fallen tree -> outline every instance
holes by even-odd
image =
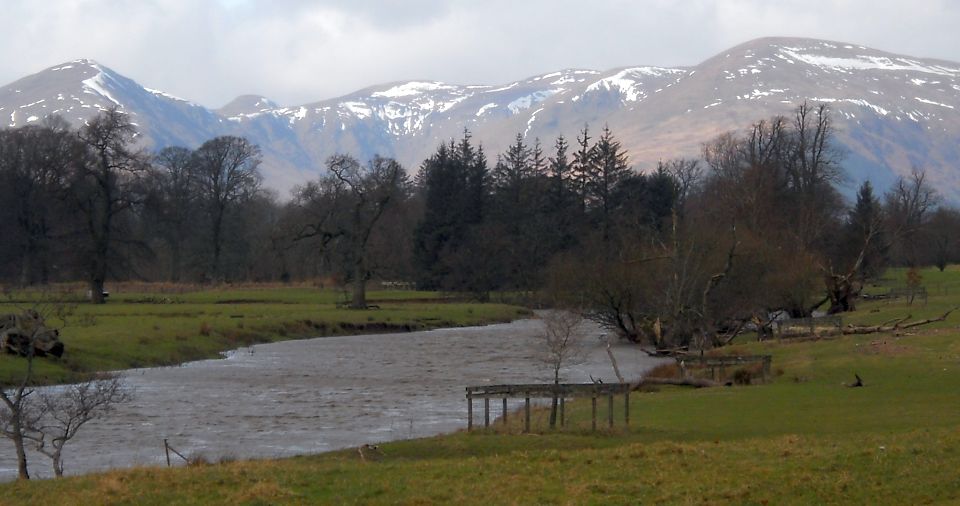
[[[948,316],[959,307],[954,307],[947,311],[939,317],[913,321],[905,323],[911,316],[890,320],[881,324],[870,326],[849,324],[841,330],[844,335],[857,335],[888,332],[893,332],[921,326],[936,322],[945,321]]]
[[[634,384],[633,389],[639,388],[644,385],[662,385],[685,386],[691,386],[697,388],[727,386],[727,384],[702,378],[687,377],[681,378],[668,378],[655,377],[651,378],[643,378]]]

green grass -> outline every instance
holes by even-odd
[[[0,314],[35,306],[51,310],[55,299],[65,314],[63,318],[47,317],[51,324],[60,327],[66,351],[62,359],[42,358],[35,360],[37,379],[42,382],[59,382],[73,380],[95,371],[178,364],[186,361],[217,357],[219,352],[252,344],[288,339],[369,332],[385,332],[483,324],[511,320],[530,313],[526,309],[502,304],[481,304],[444,300],[436,292],[394,291],[376,291],[369,294],[369,303],[378,305],[380,309],[352,310],[336,306],[344,300],[342,292],[306,287],[266,287],[237,289],[211,289],[183,293],[133,292],[112,294],[107,305],[79,304],[80,294],[16,293],[8,297],[9,302],[0,303]],[[0,385],[22,376],[24,360],[0,354]]]
[[[544,409],[534,412],[535,434],[520,434],[517,414],[496,429],[384,444],[381,458],[362,460],[356,450],[287,459],[223,463],[175,469],[147,468],[31,483],[0,485],[0,503],[21,504],[278,504],[810,504],[960,504],[960,348],[959,313],[946,322],[895,335],[842,336],[815,341],[745,342],[730,348],[733,353],[772,353],[775,378],[767,385],[695,390],[673,387],[631,394],[631,428],[622,427],[622,400],[616,399],[616,429],[589,432],[589,402],[568,403],[571,425],[562,431],[548,431]],[[927,307],[887,301],[864,303],[850,321],[871,321],[877,314],[925,316],[960,302],[959,291],[931,296]],[[942,283],[960,285],[960,270],[943,274]],[[848,388],[856,372],[865,380],[865,388]],[[600,418],[606,419],[606,402],[600,402]]]

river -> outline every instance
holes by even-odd
[[[202,455],[209,460],[289,456],[450,432],[467,426],[464,387],[471,385],[551,381],[548,366],[544,363],[540,321],[529,319],[505,324],[393,334],[317,338],[258,345],[229,352],[224,359],[197,361],[174,367],[125,370],[125,381],[134,391],[134,401],[118,407],[108,417],[90,422],[64,449],[66,475],[141,465],[165,465],[163,438],[187,456]],[[590,376],[611,382],[616,380],[596,327],[590,326],[581,362],[562,369],[562,380],[570,382],[589,381]],[[613,348],[624,377],[631,379],[661,362],[632,346],[619,343]],[[5,450],[0,458],[0,481],[16,478],[16,465],[12,442],[4,439]],[[49,459],[33,452],[28,457],[32,477],[52,477]]]

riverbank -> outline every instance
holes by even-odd
[[[93,372],[180,364],[191,361],[218,357],[221,352],[253,344],[322,336],[409,331],[449,327],[471,326],[510,321],[532,314],[527,309],[511,305],[471,303],[445,297],[435,292],[403,291],[373,291],[367,296],[376,309],[352,310],[342,307],[343,292],[306,286],[289,287],[277,286],[176,290],[164,285],[153,290],[148,286],[136,286],[137,291],[114,291],[106,305],[81,304],[82,294],[78,289],[10,294],[0,305],[0,314],[34,307],[44,312],[53,326],[62,328],[60,336],[67,349],[62,359],[42,358],[35,360],[35,378],[42,383],[61,383],[79,380]],[[23,373],[23,359],[0,354],[0,385],[18,380]]]
[[[775,378],[766,385],[695,390],[667,387],[631,395],[631,428],[589,433],[590,402],[568,404],[571,427],[559,433],[544,429],[545,412],[534,413],[538,431],[533,435],[520,434],[512,421],[506,428],[382,444],[378,452],[362,457],[356,449],[290,459],[203,463],[180,469],[146,468],[32,483],[13,483],[0,486],[0,500],[19,503],[182,504],[445,504],[639,504],[912,504],[960,502],[960,484],[953,472],[960,464],[960,322],[954,314],[946,321],[904,332],[797,341],[744,342],[728,349],[735,354],[771,353]],[[929,302],[910,304],[902,299],[862,303],[859,311],[844,318],[851,322],[883,321],[912,314],[915,319],[937,315],[960,302],[960,270],[944,272],[923,271],[924,280],[931,286]],[[865,386],[852,389],[855,373],[862,377]],[[891,274],[894,283],[902,273]]]

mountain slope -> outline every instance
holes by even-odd
[[[101,109],[115,106],[132,115],[148,148],[177,144],[195,146],[216,135],[244,135],[262,147],[267,185],[283,191],[315,175],[330,154],[347,151],[363,159],[378,154],[395,157],[413,170],[439,144],[469,129],[491,155],[502,151],[517,133],[551,144],[560,133],[572,139],[587,122],[594,131],[608,124],[628,149],[636,169],[647,170],[661,158],[698,155],[702,144],[725,130],[742,129],[754,121],[777,114],[787,114],[801,101],[830,104],[850,175],[849,191],[861,180],[871,178],[881,189],[916,165],[927,169],[931,179],[951,200],[960,201],[960,145],[960,63],[896,55],[856,45],[811,39],[769,38],[751,41],[719,54],[692,68],[631,67],[604,71],[568,69],[502,85],[456,85],[431,81],[396,82],[367,88],[339,98],[284,108],[261,96],[242,96],[217,111],[143,87],[94,61],[80,60],[53,67],[0,88],[0,117],[8,127],[28,124],[56,112],[77,125]]]

